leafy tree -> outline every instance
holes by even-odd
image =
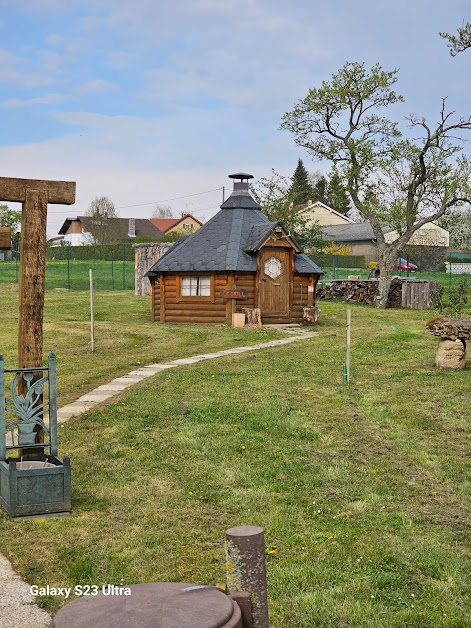
[[[291,180],[291,185],[289,191],[289,195],[294,205],[297,205],[306,203],[314,198],[313,189],[309,180],[309,175],[301,159],[298,159],[298,163]]]
[[[442,217],[438,222],[439,226],[449,231],[450,237],[450,247],[454,248],[471,250],[471,212],[467,209],[457,209],[449,212]]]
[[[173,218],[173,212],[170,206],[168,205],[156,205],[153,211],[152,216],[154,218]]]
[[[462,27],[458,29],[458,35],[451,35],[445,32],[440,32],[440,36],[448,41],[448,46],[450,50],[450,55],[455,56],[461,52],[471,47],[471,22],[464,24],[464,20]]]
[[[297,103],[293,110],[284,114],[281,128],[288,130],[294,135],[295,142],[317,158],[329,161],[334,165],[354,204],[363,219],[371,223],[379,251],[379,267],[380,271],[378,307],[386,307],[395,262],[400,252],[418,228],[442,216],[449,210],[471,200],[471,163],[460,153],[462,133],[471,129],[471,118],[454,120],[452,113],[446,113],[444,101],[436,125],[429,125],[424,118],[409,117],[408,121],[413,131],[413,138],[404,139],[397,124],[379,115],[379,109],[404,100],[392,89],[397,80],[397,70],[385,71],[377,63],[368,72],[363,63],[347,62],[332,78],[330,82],[322,82],[321,87],[311,89],[305,98]],[[391,223],[400,235],[394,242],[386,244],[382,228],[385,221]]]
[[[21,223],[22,212],[19,210],[13,210],[9,208],[7,204],[0,204],[0,227],[10,227],[12,232],[12,233],[16,233]]]
[[[321,202],[327,205],[328,204],[327,191],[328,182],[326,177],[318,172],[311,175],[311,180],[313,188],[313,194],[312,198],[313,202]]]
[[[326,205],[338,212],[345,215],[351,210],[351,201],[346,188],[343,183],[341,177],[335,169],[334,169],[328,179],[326,195]]]
[[[276,221],[280,221],[284,226],[296,239],[302,246],[308,249],[316,249],[321,241],[321,235],[318,223],[310,221],[303,216],[293,203],[290,190],[291,186],[289,180],[272,169],[272,176],[269,178],[263,178],[250,186],[251,191],[254,197],[261,207],[263,212],[272,222]]]

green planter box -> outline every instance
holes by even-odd
[[[69,458],[61,459],[55,456],[44,456],[33,460],[10,458],[6,461],[0,461],[0,504],[12,517],[21,516],[71,512],[71,475]],[[34,466],[30,465],[33,461]]]
[[[47,366],[5,369],[3,356],[0,356],[0,504],[12,517],[71,512],[71,475],[69,458],[58,458],[57,438],[56,365],[56,357],[54,353],[49,353]],[[38,436],[39,428],[43,431],[42,436]],[[9,398],[5,393],[9,390]],[[47,448],[50,453],[46,455]]]

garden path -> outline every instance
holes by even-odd
[[[128,388],[166,369],[189,365],[203,361],[250,351],[259,350],[283,345],[317,336],[318,332],[310,332],[298,327],[294,329],[289,326],[281,330],[291,335],[288,337],[249,346],[239,347],[149,365],[132,371],[127,374],[99,387],[58,410],[58,423],[62,423],[91,409],[98,404],[102,403],[119,394]],[[35,599],[30,593],[30,585],[26,583],[16,574],[7,558],[0,554],[0,626],[4,624],[16,628],[47,628],[51,620],[51,616],[35,604]],[[48,583],[41,583],[42,587]]]

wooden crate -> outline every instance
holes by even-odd
[[[434,291],[438,288],[438,282],[435,280],[425,280],[423,281],[416,280],[412,281],[402,281],[402,307],[412,309],[429,309],[432,305],[432,299]]]

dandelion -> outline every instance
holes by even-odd
[[[275,545],[271,544],[267,547],[266,552],[269,555],[276,555],[277,553],[277,549]]]
[[[233,424],[233,427],[239,427],[239,424]]]
[[[245,450],[246,448],[246,446],[245,445],[241,445],[241,450]]]
[[[335,538],[334,535],[329,535],[328,538],[328,540],[331,540]]]
[[[190,491],[189,490],[188,495],[192,496],[194,494],[192,493],[194,492]]]
[[[230,489],[231,487],[231,485],[226,485],[225,487],[226,489]]]

